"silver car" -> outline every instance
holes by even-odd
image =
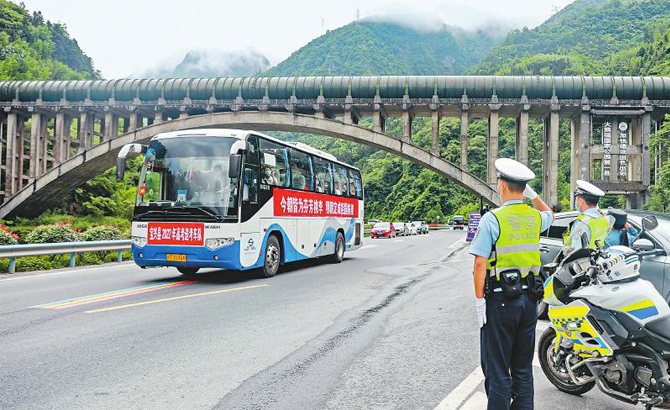
[[[670,304],[670,256],[670,215],[661,213],[637,210],[629,210],[628,215],[628,221],[639,230],[641,230],[641,219],[647,215],[655,215],[659,224],[658,229],[648,232],[643,232],[632,245],[633,248],[646,251],[651,250],[658,250],[658,254],[651,256],[644,256],[640,270],[641,277],[651,282]],[[556,257],[563,245],[563,235],[571,221],[580,214],[576,212],[556,213],[552,226],[541,234],[540,246],[542,266],[551,263]],[[542,317],[546,315],[547,305],[541,302],[538,312]],[[546,280],[546,273],[541,270],[542,279]]]

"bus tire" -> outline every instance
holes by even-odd
[[[331,263],[341,263],[344,257],[345,245],[344,235],[341,232],[337,232],[335,243],[335,247],[333,255],[331,257]]]
[[[282,254],[282,250],[279,241],[275,235],[270,235],[267,240],[266,244],[263,269],[262,269],[264,277],[269,278],[275,276],[279,270]]]
[[[197,267],[177,267],[177,270],[184,276],[191,276],[196,274],[199,270],[199,268]]]

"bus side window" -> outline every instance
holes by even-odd
[[[258,203],[258,167],[254,166],[245,166],[243,177],[243,202]]]
[[[290,153],[291,187],[295,189],[299,189],[308,191],[312,191],[312,170],[310,158],[310,155],[291,148]]]
[[[319,157],[312,157],[314,167],[315,187],[315,191],[319,193],[332,194],[332,189],[331,164],[326,160]]]
[[[349,190],[346,168],[338,164],[333,164],[334,168],[334,191],[335,195],[348,196]]]
[[[281,186],[288,186],[287,169],[287,157],[286,153],[287,149],[285,146],[260,138],[259,139],[259,147],[262,182],[270,185]]]
[[[357,170],[348,169],[350,184],[350,196],[360,199],[364,198],[363,197],[363,191],[362,180],[360,172]]]

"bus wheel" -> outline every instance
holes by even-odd
[[[199,268],[197,267],[177,267],[177,270],[184,276],[188,276],[195,275],[199,270]]]
[[[263,272],[264,276],[268,278],[276,275],[279,269],[280,264],[281,260],[281,248],[278,240],[275,235],[270,235],[267,240],[265,252],[265,256],[263,268]]]
[[[331,257],[331,261],[334,263],[338,263],[342,262],[344,256],[345,246],[344,235],[339,231],[336,236],[335,249],[334,253]]]

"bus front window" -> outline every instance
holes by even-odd
[[[237,179],[231,179],[228,175],[230,147],[237,139],[224,137],[209,137],[191,136],[155,140],[150,143],[140,177],[136,206],[141,207],[161,206],[166,207],[201,207],[220,215],[237,215]]]

